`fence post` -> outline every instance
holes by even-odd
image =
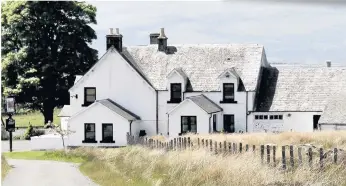
[[[145,137],[145,145],[147,148],[148,144],[148,139],[149,138]]]
[[[320,168],[323,168],[323,148],[321,148],[319,149],[320,157]]]
[[[229,152],[231,155],[232,151],[232,143],[230,142],[228,144]]]
[[[207,151],[208,150],[208,146],[209,142],[208,144],[208,138],[205,142],[206,146]]]
[[[242,153],[242,143],[239,143],[239,153]]]
[[[253,145],[253,151],[255,154],[256,147],[257,146]]]
[[[248,152],[249,148],[249,146],[250,145],[246,144],[245,151]]]
[[[190,137],[188,137],[187,140],[188,145],[188,149],[191,149],[191,144]]]
[[[337,163],[338,149],[336,148],[335,147],[333,153],[334,151],[334,158],[333,159],[335,160],[333,161],[336,165]]]
[[[236,143],[233,143],[233,154],[236,154],[237,152]]]
[[[308,150],[308,158],[309,166],[312,167],[312,150],[311,146]]]
[[[187,139],[188,138],[184,137],[184,150],[188,149],[187,148]]]
[[[271,163],[270,162],[270,145],[267,145],[267,164]]]
[[[264,145],[261,145],[261,163],[263,163],[264,159]]]
[[[173,140],[173,150],[177,150],[177,139],[175,137]]]
[[[227,153],[227,143],[228,142],[224,141],[224,153]]]
[[[286,159],[285,150],[285,146],[282,146],[282,167],[285,171],[286,167]]]
[[[159,140],[156,140],[156,148],[159,148]]]
[[[299,162],[298,163],[300,167],[302,164],[302,148],[300,147],[298,147],[298,160]]]
[[[202,148],[206,148],[205,147],[204,139],[201,140],[202,146]]]
[[[275,168],[276,165],[276,147],[274,144],[273,149],[273,162]]]
[[[200,147],[200,138],[198,138],[197,140],[198,146],[198,150]]]
[[[292,169],[294,166],[294,154],[293,145],[290,145],[290,162]]]
[[[213,152],[213,146],[211,138],[209,141],[210,141],[210,151]]]

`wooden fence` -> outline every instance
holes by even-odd
[[[161,149],[167,151],[192,150],[195,149],[205,149],[215,154],[230,155],[246,153],[252,153],[255,155],[260,155],[261,161],[264,164],[269,164],[275,166],[281,166],[283,170],[296,168],[305,164],[312,168],[317,165],[319,169],[325,167],[327,163],[332,164],[339,164],[343,163],[346,164],[345,159],[339,159],[340,154],[346,155],[344,150],[336,148],[326,151],[322,148],[317,148],[313,146],[302,146],[287,145],[283,146],[279,149],[276,145],[259,145],[259,146],[240,143],[234,143],[226,141],[221,142],[210,139],[193,138],[181,136],[164,142],[160,140],[143,137],[135,139],[134,136],[127,135],[127,139],[128,145],[140,145],[152,149]]]

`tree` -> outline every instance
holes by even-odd
[[[61,126],[62,125],[56,125],[52,128],[51,128],[55,133],[59,134],[62,140],[62,143],[64,151],[66,152],[65,139],[65,137],[67,137],[71,134],[75,133],[76,132],[69,129],[70,128],[66,129],[62,129]]]
[[[44,116],[46,124],[48,120],[53,121],[53,111],[56,106],[65,104],[69,102],[69,95],[68,90],[73,84],[76,75],[85,73],[97,60],[97,51],[89,46],[96,37],[95,31],[91,28],[90,24],[96,24],[96,8],[84,2],[64,1],[9,1],[2,4],[1,26],[2,48],[2,94],[5,96],[10,95],[16,95],[16,103],[25,103],[29,108],[40,110]]]

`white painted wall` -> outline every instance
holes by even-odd
[[[196,116],[197,122],[197,133],[202,134],[208,134],[209,132],[209,126],[210,114],[208,114],[202,109],[191,101],[186,101],[176,109],[170,113],[169,118],[169,131],[170,137],[177,137],[180,132],[181,134],[181,116]]]
[[[60,123],[62,131],[63,130],[67,130],[68,126],[68,119],[71,117],[67,117],[63,116],[65,117],[60,117],[61,123]]]
[[[250,114],[249,119],[249,132],[258,132],[265,131],[262,129],[266,129],[270,131],[276,130],[281,131],[286,131],[309,132],[313,132],[313,115],[321,115],[321,112],[254,112]],[[283,115],[283,120],[255,120],[255,115]],[[292,114],[289,117],[288,114]],[[258,126],[260,127],[255,127]]]
[[[69,136],[69,146],[125,146],[127,143],[126,133],[130,131],[129,121],[110,110],[99,103],[97,103],[89,108],[89,109],[75,116],[70,118],[68,123],[70,130],[76,132]],[[81,143],[84,139],[84,123],[95,123],[95,128],[96,140],[98,143]],[[116,143],[100,143],[102,139],[102,123],[113,123],[113,138]]]
[[[329,125],[325,124],[321,124],[320,126],[322,131],[326,131],[330,130],[334,131],[335,130],[346,130],[346,125],[335,125],[327,124]]]
[[[80,106],[84,103],[84,87],[96,87],[96,100],[105,99],[109,98],[140,117],[142,121],[140,123],[140,129],[145,130],[148,135],[156,135],[156,92],[117,52],[108,52],[98,63],[92,71],[94,71],[85,75],[77,84],[78,86],[70,90],[70,95],[78,94],[78,99],[74,98],[71,98],[70,103],[74,114],[79,111],[84,107]]]
[[[37,136],[31,137],[30,144],[32,150],[50,150],[63,149],[63,144],[62,139],[60,135],[56,135],[51,134],[47,135]],[[66,136],[64,137],[65,147],[66,147],[68,143],[68,139]]]

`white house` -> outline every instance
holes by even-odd
[[[290,68],[283,68],[283,76],[279,72],[278,67],[272,67],[267,61],[264,46],[256,44],[214,44],[192,45],[168,45],[168,39],[162,27],[160,33],[150,34],[150,45],[122,47],[122,36],[117,28],[114,34],[112,28],[110,34],[106,36],[106,42],[107,51],[89,71],[82,76],[77,76],[75,83],[70,89],[70,105],[65,105],[61,113],[63,126],[76,132],[69,136],[68,146],[126,146],[126,132],[137,137],[141,135],[153,136],[158,134],[173,137],[189,132],[204,134],[220,131],[232,133],[241,131],[248,132],[258,131],[264,127],[256,127],[259,117],[271,118],[270,114],[275,114],[269,123],[285,130],[290,129],[308,131],[312,127],[297,123],[297,121],[310,122],[310,115],[321,114],[320,108],[309,107],[308,112],[292,106],[295,110],[279,107],[283,97],[285,102],[290,100],[290,96],[282,97],[287,83],[293,86],[295,77],[290,84],[284,77],[289,77]],[[283,124],[281,120],[286,121],[286,114],[291,114],[292,118]],[[308,115],[306,121],[301,121],[300,116]],[[300,105],[304,110],[308,106]],[[300,115],[295,115],[298,111]]]

